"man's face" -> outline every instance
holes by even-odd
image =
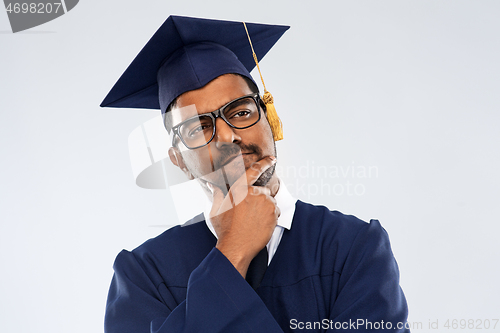
[[[271,130],[263,111],[262,112],[260,121],[251,127],[244,129],[235,129],[231,127],[221,118],[217,118],[215,126],[216,130],[214,139],[206,146],[191,150],[186,148],[179,140],[176,148],[172,148],[179,159],[179,155],[182,160],[175,164],[182,164],[194,178],[198,178],[202,183],[208,182],[220,188],[224,189],[231,185],[255,162],[267,156],[276,156],[275,146]],[[229,102],[242,96],[252,94],[252,92],[243,78],[237,75],[226,74],[217,78],[202,88],[184,93],[177,100],[176,106],[171,110],[172,122],[174,126],[194,115],[212,112]],[[264,185],[272,178],[274,167],[262,175],[255,185]]]

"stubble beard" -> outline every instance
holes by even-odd
[[[274,164],[262,173],[260,177],[254,182],[253,186],[266,186],[269,182],[274,174],[275,170],[275,164]]]
[[[225,165],[223,163],[231,157],[242,153],[242,151],[253,154],[257,157],[256,162],[264,157],[262,149],[255,144],[251,143],[247,145],[230,144],[221,153],[217,160],[213,160],[213,170],[214,170],[209,179],[202,175],[195,176],[195,177],[211,183],[219,187],[224,190],[232,186],[234,182],[244,174],[251,165],[246,168],[243,162],[243,158],[239,156],[229,163]],[[275,164],[274,164],[262,173],[260,177],[251,185],[255,186],[266,186],[273,177],[275,170]],[[273,140],[274,148],[274,156],[277,157],[275,142]]]

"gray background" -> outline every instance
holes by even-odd
[[[279,163],[284,180],[298,198],[366,219],[378,218],[389,233],[401,274],[401,283],[410,307],[409,321],[424,323],[419,332],[430,332],[427,322],[439,320],[441,330],[446,319],[491,319],[500,317],[499,284],[499,157],[500,19],[500,1],[277,1],[86,1],[80,2],[71,12],[53,21],[23,33],[11,34],[6,12],[0,9],[0,152],[1,158],[0,189],[0,332],[100,332],[114,257],[123,248],[131,249],[166,229],[158,226],[177,223],[170,194],[164,190],[144,190],[135,185],[131,170],[127,144],[129,132],[158,113],[153,111],[100,109],[98,104],[138,52],[169,14],[289,25],[293,26],[262,62],[263,73],[285,127],[285,140],[278,143]],[[311,173],[319,167],[376,168],[377,174],[316,177]],[[327,188],[348,182],[358,185],[358,194],[327,193]],[[301,184],[317,184],[317,194],[300,190]],[[302,177],[290,175],[302,167]]]

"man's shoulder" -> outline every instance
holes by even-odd
[[[308,241],[314,240],[326,244],[335,244],[349,249],[353,243],[358,242],[362,239],[372,242],[388,242],[388,237],[387,233],[378,220],[372,218],[368,223],[353,215],[344,214],[338,211],[332,210],[324,206],[313,205],[298,200],[292,226],[292,230],[294,230]]]
[[[328,207],[320,205],[315,205],[297,200],[296,209],[293,222],[295,226],[299,225],[299,228],[318,229],[324,232],[326,231],[348,233],[356,234],[362,229],[368,226],[370,224],[353,215],[348,215],[336,210],[330,210]]]
[[[150,256],[164,256],[167,254],[174,254],[178,255],[184,253],[193,255],[201,249],[203,253],[203,249],[210,250],[215,244],[216,240],[206,225],[203,215],[201,214],[181,225],[175,226],[166,230],[159,235],[146,241],[132,251],[137,256],[141,257],[145,255]]]
[[[124,250],[119,253],[115,261],[114,266],[115,272],[121,275],[136,279],[140,279],[143,273],[156,286],[162,283],[180,287],[186,286],[190,274],[200,263],[212,249],[215,245],[215,238],[206,225],[203,218],[197,216],[183,225],[179,225],[171,228],[165,231],[156,237],[148,240],[131,251]]]

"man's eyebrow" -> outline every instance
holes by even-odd
[[[251,104],[250,99],[250,97],[247,97],[233,102],[229,105],[228,105],[227,109],[229,110],[236,107],[247,104]]]
[[[248,104],[252,104],[250,100],[251,100],[251,97],[243,97],[245,98],[237,99],[239,100],[229,102],[229,105],[226,105],[226,109],[224,110],[230,110],[242,105]],[[185,121],[192,120],[198,118],[202,116],[205,116],[209,114],[218,110],[219,110],[218,108],[217,110],[209,111],[192,116],[186,119],[181,121],[177,124],[172,126],[173,127],[177,126],[182,123],[187,122]]]
[[[181,121],[177,124],[172,127],[180,126],[179,125],[188,121],[194,120],[198,119],[203,116],[208,116],[206,115],[210,113],[211,112],[207,112],[207,113],[200,114],[192,116],[186,119]]]

